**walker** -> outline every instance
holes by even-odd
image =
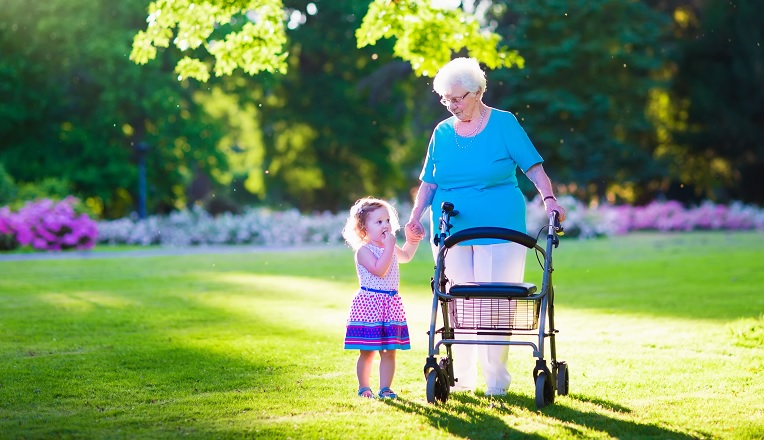
[[[531,347],[537,359],[533,374],[536,407],[540,409],[554,402],[555,393],[567,396],[569,388],[569,374],[566,362],[556,360],[555,334],[559,331],[554,327],[554,291],[552,281],[552,250],[559,245],[559,237],[563,232],[556,211],[551,214],[547,225],[546,250],[537,244],[537,239],[515,230],[496,227],[478,227],[463,230],[450,235],[450,219],[458,214],[451,202],[443,202],[438,234],[433,240],[438,249],[434,275],[430,283],[434,294],[429,332],[429,356],[424,367],[426,382],[426,394],[428,403],[447,402],[451,388],[458,379],[454,377],[452,352],[451,346],[455,344],[498,345],[518,345]],[[537,293],[537,286],[531,283],[475,282],[454,285],[445,277],[445,258],[449,249],[461,242],[482,238],[489,238],[518,243],[536,251],[536,257],[543,270],[541,291]],[[531,336],[528,341],[512,340],[501,341],[481,339],[481,336],[519,336]],[[550,370],[544,357],[544,341],[549,338]],[[443,326],[436,330],[437,309],[441,306]],[[438,360],[441,345],[445,345],[446,355]],[[468,334],[476,338],[467,340],[458,338]],[[464,299],[478,299],[466,303]],[[436,342],[436,335],[440,335],[440,341]]]

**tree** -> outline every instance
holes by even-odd
[[[375,73],[385,66],[395,66],[390,45],[385,43],[356,50],[352,37],[365,6],[354,0],[332,0],[311,10],[309,1],[289,1],[285,6],[303,23],[288,30],[289,68],[285,74],[273,77],[265,91],[269,99],[262,101],[262,125],[267,152],[264,165],[267,171],[268,201],[275,205],[282,203],[304,209],[345,209],[349,202],[366,195],[395,196],[397,192],[391,189],[404,186],[398,160],[393,154],[396,140],[400,138],[400,105],[407,97],[401,88],[411,73],[410,68],[402,69],[396,81],[381,83]]]
[[[709,0],[702,9],[699,26],[690,27],[689,38],[683,41],[678,73],[673,88],[675,99],[686,99],[685,116],[672,132],[673,143],[671,153],[676,160],[679,182],[693,182],[700,194],[706,197],[725,200],[734,199],[764,204],[764,144],[761,140],[764,136],[764,54],[761,47],[764,36],[764,3],[756,0],[719,1]]]
[[[498,22],[497,32],[504,36],[507,43],[518,49],[525,59],[524,70],[501,70],[490,72],[489,95],[499,106],[515,113],[548,163],[554,181],[571,183],[567,189],[583,198],[619,195],[633,201],[651,182],[662,179],[665,172],[661,163],[654,161],[655,132],[646,114],[651,90],[661,87],[658,74],[664,65],[660,44],[669,22],[665,17],[637,1],[605,0],[593,2],[588,0],[520,0],[511,3],[511,9],[502,3],[495,3],[491,12]]]
[[[0,131],[0,160],[17,183],[35,182],[46,177],[57,177],[69,182],[73,193],[83,197],[96,212],[108,217],[122,216],[133,210],[137,183],[133,144],[143,141],[151,146],[148,160],[151,210],[175,208],[184,198],[185,187],[198,166],[203,172],[227,166],[216,146],[220,136],[219,125],[202,111],[193,98],[198,88],[187,82],[179,82],[169,74],[176,61],[170,52],[163,54],[161,62],[142,69],[127,59],[132,37],[142,21],[145,3],[141,0],[127,0],[118,2],[82,0],[50,0],[43,2],[6,0],[0,12]]]
[[[284,18],[295,12],[284,8],[281,0],[155,0],[149,5],[146,31],[136,33],[130,58],[137,63],[144,64],[156,57],[158,48],[166,48],[172,45],[189,54],[179,61],[175,69],[180,77],[207,81],[210,77],[210,63],[216,76],[230,75],[237,67],[250,74],[262,72],[285,72],[287,67],[286,36]],[[442,2],[407,0],[374,0],[368,7],[365,17],[355,33],[359,48],[376,43],[383,38],[397,38],[393,54],[411,63],[417,74],[434,76],[438,67],[450,60],[452,52],[466,51],[492,68],[522,64],[522,58],[514,51],[498,46],[501,37],[481,27],[476,17],[453,5],[437,6]],[[312,4],[320,8],[329,7],[331,0],[315,0]],[[205,51],[214,57],[214,62],[204,60],[203,55]]]

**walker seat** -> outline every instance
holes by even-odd
[[[470,282],[453,285],[448,290],[448,294],[457,297],[468,299],[473,297],[478,298],[522,298],[527,297],[533,294],[537,291],[536,285],[531,283],[487,282]]]

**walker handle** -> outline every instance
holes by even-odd
[[[549,217],[549,227],[554,229],[555,232],[559,235],[564,235],[564,229],[559,220],[559,213],[557,210],[553,210]]]

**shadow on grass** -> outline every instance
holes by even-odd
[[[604,408],[610,411],[614,412],[627,414],[632,413],[631,409],[617,404],[612,402],[601,399],[594,397],[586,396],[579,394],[570,394],[569,398],[583,402],[590,403]]]
[[[626,434],[632,438],[690,439],[698,438],[697,436],[675,431],[668,428],[650,424],[644,424],[619,418],[596,412],[585,412],[563,405],[555,404],[540,411],[548,417],[566,424],[566,428],[572,434],[579,436],[583,434],[581,430],[569,426],[573,424],[579,427],[607,433],[612,436],[622,438]],[[628,414],[633,412],[632,410],[602,399],[579,395],[572,395],[567,398],[597,405],[607,410],[623,414]],[[533,400],[526,398],[520,398],[526,401],[528,406],[536,406]],[[702,437],[708,437],[707,433]]]
[[[404,412],[416,414],[428,420],[432,426],[458,437],[487,439],[492,438],[518,438],[518,434],[530,439],[544,439],[545,437],[535,434],[526,434],[509,427],[501,416],[512,413],[512,408],[504,405],[496,406],[489,399],[469,394],[459,393],[452,395],[447,404],[433,405],[423,405],[417,402],[401,398],[383,401],[388,405],[396,408]]]
[[[511,394],[500,397],[466,393],[455,393],[450,395],[446,403],[427,405],[401,398],[384,402],[402,411],[417,414],[427,419],[432,426],[461,438],[509,438],[542,439],[547,437],[539,434],[523,432],[513,428],[506,423],[505,417],[515,414],[519,417],[527,417],[527,411],[535,412],[547,419],[547,425],[556,425],[567,431],[572,437],[584,437],[592,435],[591,431],[607,434],[615,438],[623,438],[625,434],[633,438],[692,439],[697,437],[658,426],[639,423],[595,412],[581,411],[557,403],[540,410],[535,408],[535,400],[526,396]],[[582,402],[591,403],[617,413],[629,414],[633,410],[600,399],[577,395],[567,397]]]

